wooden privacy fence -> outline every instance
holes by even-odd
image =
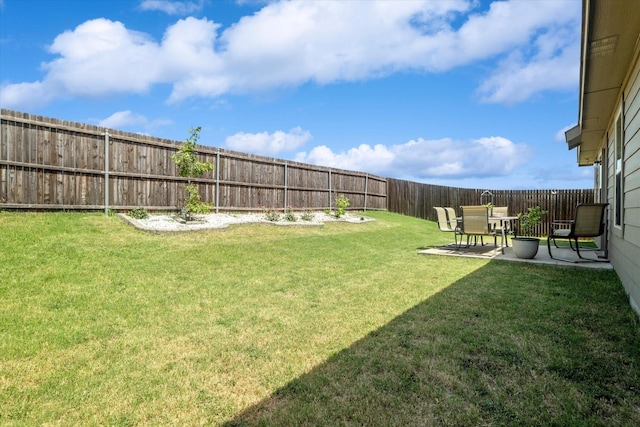
[[[106,129],[100,127],[48,118],[2,109],[0,117],[0,207],[19,209],[105,209],[126,210],[141,206],[151,210],[176,210],[184,206],[186,178],[179,177],[171,157],[178,149],[180,142]],[[203,201],[215,202],[215,210],[242,211],[268,209],[334,209],[336,196],[343,194],[350,199],[350,209],[363,210],[387,209],[386,179],[371,174],[335,169],[247,154],[212,147],[198,146],[199,160],[215,163],[215,170],[192,180],[199,188]]]
[[[48,118],[2,109],[0,117],[0,207],[15,209],[105,209],[126,210],[141,206],[151,210],[178,210],[184,205],[186,178],[179,177],[171,157],[177,150],[181,142],[106,129],[100,127]],[[437,220],[433,206],[451,206],[459,212],[459,206],[483,204],[490,201],[496,206],[508,206],[510,214],[517,214],[536,204],[549,211],[545,223],[537,232],[542,235],[548,234],[550,220],[573,218],[576,204],[594,202],[594,190],[488,190],[447,187],[381,177],[365,173],[335,169],[247,154],[211,147],[199,146],[199,159],[214,163],[216,169],[192,181],[198,185],[203,201],[214,202],[216,211],[254,211],[264,209],[308,209],[321,210],[335,208],[335,198],[340,194],[346,194],[354,210],[386,210],[433,221]]]
[[[550,230],[550,221],[558,219],[571,219],[574,215],[577,203],[594,203],[594,189],[566,190],[490,190],[455,188],[425,184],[395,179],[387,178],[388,204],[387,210],[433,221],[438,220],[433,206],[453,207],[460,216],[459,206],[485,204],[491,201],[494,206],[507,206],[510,215],[526,211],[528,207],[532,207],[538,205],[549,213],[543,217],[543,223],[536,232],[537,235],[547,235]]]

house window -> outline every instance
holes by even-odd
[[[601,156],[594,164],[594,188],[595,194],[594,192],[596,202],[602,202],[602,161]]]
[[[623,133],[622,114],[620,114],[616,120],[615,129],[615,177],[614,222],[616,227],[622,227],[623,205],[623,188],[622,169],[623,161],[622,163],[623,155]]]

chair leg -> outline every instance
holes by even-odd
[[[493,238],[494,236],[494,248],[493,255],[496,256],[497,254],[497,235],[494,228]],[[502,245],[502,239],[501,241],[501,247]],[[502,250],[503,252],[503,249]]]
[[[576,247],[575,250],[577,252],[577,256],[581,259],[584,259],[581,255],[580,253],[579,246],[577,238],[575,240]],[[570,243],[571,245],[571,241],[570,239]]]
[[[556,243],[556,239],[552,236],[547,237],[547,243],[549,255],[551,259],[561,261],[573,263],[576,263],[580,261],[556,257],[552,254],[550,241],[553,239],[555,247],[559,248]]]
[[[553,238],[555,246],[555,239],[552,235],[547,238],[547,243],[549,255],[551,259],[567,262],[573,263],[594,262],[610,262],[605,259],[592,259],[583,257],[580,253],[578,242],[577,238],[575,238],[576,249],[574,249],[579,259],[577,260],[554,257],[551,250],[551,246],[550,242]],[[570,243],[571,248],[573,249],[573,244],[572,239],[568,239]]]

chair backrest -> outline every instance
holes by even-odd
[[[454,209],[451,207],[446,207],[444,208],[447,214],[450,228],[454,230],[458,227],[457,216]]]
[[[492,207],[492,217],[504,217],[508,216],[508,207],[504,206],[498,207]],[[500,229],[501,225],[509,229],[509,222],[503,222],[499,220],[490,220],[491,227],[494,229]]]
[[[434,207],[434,208],[437,212],[438,224],[440,231],[454,231],[454,229],[450,228],[446,213],[444,208],[442,207]]]
[[[462,214],[462,232],[465,234],[488,234],[489,230],[488,211],[487,207],[483,205],[477,206],[461,206]]]
[[[499,207],[493,207],[492,210],[492,215],[497,217],[501,217],[508,216],[508,207],[506,206],[501,206]]]
[[[596,203],[592,204],[577,204],[574,222],[572,225],[570,237],[596,237],[602,235],[605,229],[604,216],[608,203]]]

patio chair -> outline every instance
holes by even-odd
[[[451,207],[446,207],[444,208],[447,214],[449,222],[450,227],[455,230],[459,230],[458,218],[455,212],[455,210]]]
[[[457,226],[455,225],[452,226],[444,207],[434,207],[437,213],[438,224],[440,231],[447,232],[454,232],[454,238],[455,246],[458,247],[457,238],[458,233],[457,230]]]
[[[461,206],[462,214],[462,219],[460,229],[460,233],[467,236],[467,248],[470,244],[470,237],[474,235],[474,238],[481,237],[481,244],[484,245],[482,237],[486,235],[494,235],[494,248],[497,248],[497,233],[490,225],[488,217],[488,211],[487,207],[483,205],[478,206]],[[501,245],[504,243],[501,237]],[[461,238],[461,245],[462,243],[462,236]]]
[[[567,221],[556,221],[552,222],[552,230],[547,239],[547,244],[550,258],[568,262],[608,262],[608,260],[603,260],[584,258],[580,253],[581,249],[578,240],[580,238],[594,238],[602,235],[605,231],[605,214],[608,203],[595,203],[591,204],[578,204],[576,208],[574,219]],[[553,256],[551,248],[551,242],[553,241],[555,247],[559,248],[555,239],[565,239],[569,241],[570,249],[576,252],[579,260],[560,258]],[[583,251],[588,250],[599,250],[595,249],[582,248]]]
[[[512,225],[510,220],[490,219],[489,221],[493,229],[498,233],[505,236],[508,234],[514,234],[511,225]],[[498,207],[493,207],[491,216],[495,218],[498,217],[509,217],[507,206],[500,206]],[[508,247],[508,242],[506,242],[506,243]]]

